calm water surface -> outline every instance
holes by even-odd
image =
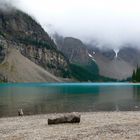
[[[0,84],[0,117],[13,116],[17,115],[17,110],[22,108],[25,114],[28,115],[34,114],[51,113],[73,112],[94,111],[129,111],[134,110],[132,111],[140,110],[140,84],[118,83],[76,83],[78,84],[72,83],[60,83],[58,84],[54,83],[50,84],[46,83],[38,83],[36,84]]]

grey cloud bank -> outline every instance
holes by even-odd
[[[6,12],[11,10],[11,8],[12,10],[15,5],[16,1],[16,0],[0,0],[0,9]]]
[[[0,8],[2,8],[4,4],[8,2],[31,15],[35,17],[41,24],[45,29],[45,30],[51,32],[56,32],[64,36],[70,36],[78,38],[85,42],[92,42],[93,40],[97,40],[101,46],[105,44],[109,44],[108,46],[113,49],[119,49],[123,44],[127,43],[134,44],[134,46],[140,47],[140,7],[139,9],[140,1],[138,0],[18,0],[14,1],[12,0],[8,0],[4,1],[0,0]]]

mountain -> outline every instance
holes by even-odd
[[[49,82],[62,81],[59,79],[70,77],[70,74],[69,63],[66,57],[59,51],[58,50],[54,42],[39,24],[31,17],[23,12],[16,9],[10,9],[10,11],[0,10],[0,80],[3,79],[9,82]],[[62,78],[57,78],[57,77],[61,77]]]
[[[88,47],[80,40],[75,38],[69,37],[64,37],[60,36],[57,34],[54,35],[54,36],[58,49],[69,59],[71,71],[73,76],[77,78],[80,81],[112,81],[115,79],[109,78],[105,78],[105,77],[100,75],[99,72],[99,68],[94,57],[95,53],[94,55],[93,51],[90,51],[89,47]]]
[[[118,53],[118,57],[124,60],[129,63],[134,67],[137,68],[135,67],[140,66],[140,60],[139,62],[140,58],[140,49],[139,51],[138,47],[135,46],[135,47],[131,45],[125,45]]]
[[[37,21],[27,14],[17,9],[12,8],[8,11],[0,10],[0,81],[3,82],[50,82],[75,81],[99,81],[114,81],[114,79],[121,80],[126,79],[132,76],[133,71],[136,67],[140,65],[139,58],[140,60],[140,51],[132,46],[130,45],[123,46],[117,54],[114,50],[108,49],[100,49],[96,46],[96,42],[94,45],[90,44],[84,44],[81,40],[71,37],[63,37],[57,34],[54,35],[55,43],[53,40],[44,30]]]
[[[68,56],[69,61],[72,63],[84,64],[88,64],[90,60],[90,57],[88,55],[88,51],[86,47],[80,40],[70,37],[66,37],[66,39],[65,37],[61,43],[59,43],[57,42],[58,49],[63,53],[64,53],[67,58]]]
[[[56,34],[54,37],[58,46],[59,46],[58,49],[64,53],[69,59],[71,63],[78,64],[82,65],[87,67],[87,65],[93,68],[94,69],[87,68],[89,69],[98,75],[105,77],[107,77],[113,79],[121,80],[126,79],[132,76],[133,70],[136,69],[137,65],[140,65],[139,58],[140,60],[140,51],[132,46],[128,46],[128,45],[122,47],[116,55],[116,52],[114,50],[110,49],[100,49],[95,45],[89,44],[85,44],[81,41],[80,40],[75,38],[69,37],[64,38]],[[92,63],[89,62],[93,61],[92,62]]]
[[[90,51],[94,51],[95,53],[94,57],[99,68],[100,74],[106,77],[114,78],[115,79],[119,80],[128,79],[126,78],[131,77],[132,73],[135,68],[135,66],[134,66],[128,61],[127,61],[118,55],[123,51],[121,49],[118,53],[117,55],[114,50],[106,49],[108,50],[101,50],[97,51],[93,48],[91,49],[90,50]]]
[[[8,48],[7,53],[7,55],[3,62],[0,64],[0,68],[1,74],[6,76],[7,78],[8,76],[8,81],[17,82],[36,82],[40,81],[45,82],[47,81],[52,82],[57,81],[55,82],[60,82],[61,80],[45,70],[28,59],[21,54],[17,49],[13,48]]]

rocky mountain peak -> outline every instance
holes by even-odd
[[[16,48],[21,54],[22,55],[27,58],[34,63],[54,75],[60,77],[69,77],[69,66],[68,61],[64,55],[59,51],[58,51],[56,46],[54,42],[44,30],[40,25],[40,24],[35,21],[32,17],[25,13],[16,9],[13,9],[9,12],[5,12],[4,10],[0,10],[0,61],[4,61],[8,53],[9,48]],[[5,75],[6,75],[6,73],[2,73],[1,68],[0,70],[0,75],[1,73]],[[10,54],[15,54],[13,53],[12,53]],[[8,78],[11,79],[11,78],[12,77]],[[42,76],[44,75],[43,73]]]

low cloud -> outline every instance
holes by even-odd
[[[15,7],[16,0],[0,0],[0,9],[6,12],[9,11]]]
[[[52,32],[56,32],[64,36],[70,36],[78,38],[85,42],[92,42],[95,40],[99,43],[98,47],[107,46],[113,49],[118,49],[127,43],[132,44],[136,47],[140,48],[140,7],[139,9],[140,1],[138,0],[17,0],[17,2],[10,0],[6,0],[6,4],[7,2],[21,9],[29,14],[33,16],[39,21],[46,31]],[[1,2],[2,5],[6,5],[2,1]]]

